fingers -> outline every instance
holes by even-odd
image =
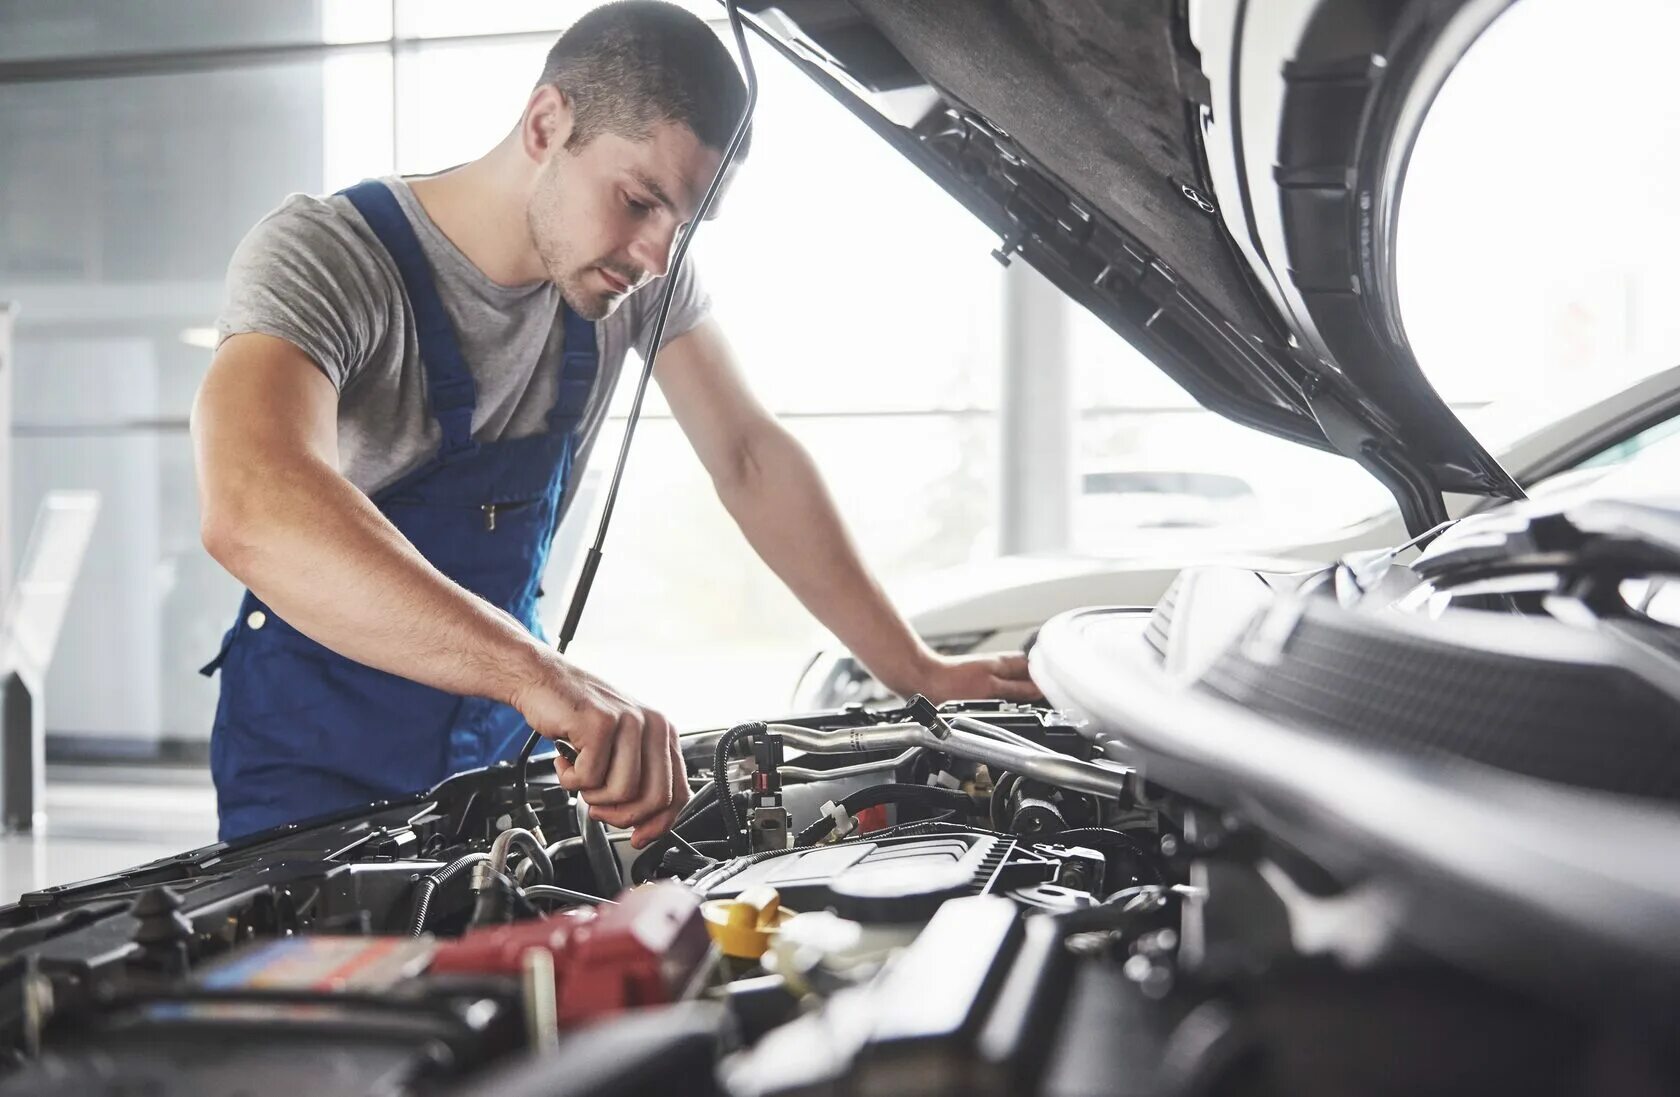
[[[669,819],[664,817],[671,813],[671,755],[667,741],[672,738],[667,727],[660,726],[658,739],[648,742],[649,760],[645,795],[635,806],[638,814],[636,831],[632,836],[632,846],[639,849],[654,837],[668,829]]]
[[[596,816],[617,826],[627,826],[639,823],[665,808],[669,803],[669,757],[663,738],[667,731],[664,721],[656,717],[647,721],[648,733],[641,744],[645,760],[642,786],[634,791],[634,797],[622,803],[607,805],[596,810]]]
[[[998,656],[992,668],[992,695],[998,699],[1016,702],[1027,702],[1042,701],[1042,692],[1030,678],[1027,658],[1023,653]]]
[[[993,673],[1001,678],[1027,680],[1029,675],[1027,655],[1016,653],[997,656]]]
[[[673,730],[661,715],[651,710],[642,710],[642,725],[638,753],[641,759],[639,787],[622,801],[590,798],[591,814],[599,820],[618,827],[640,826],[670,810],[673,800],[672,760],[676,737]],[[632,749],[626,741],[619,746],[620,754]],[[686,777],[683,790],[686,794]]]
[[[993,699],[1024,702],[1042,700],[1042,694],[1030,679],[1027,658],[1022,653],[970,656],[946,660],[943,670],[924,682],[920,691],[936,704],[960,699]]]
[[[556,752],[554,760],[554,765],[559,784],[570,791],[575,791],[578,781],[572,762],[564,753]]]
[[[617,721],[611,716],[596,713],[589,730],[571,733],[571,742],[578,750],[578,760],[571,764],[571,773],[576,785],[565,786],[572,791],[597,790],[606,784],[606,774],[612,764],[617,738],[613,733],[617,727]]]
[[[691,798],[686,771],[679,740],[673,729],[667,737],[669,757],[670,779],[669,783],[670,801],[668,806],[637,826],[632,835],[632,846],[639,849],[644,847],[655,839],[669,831],[676,817]]]
[[[644,759],[647,753],[648,713],[632,709],[620,716],[613,732],[615,746],[607,777],[601,788],[586,788],[591,804],[603,806],[627,803],[635,800],[643,794],[643,777]]]

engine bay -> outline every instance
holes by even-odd
[[[653,1077],[679,1078],[694,1093],[724,1053],[795,1020],[810,1003],[870,985],[888,958],[912,951],[931,925],[951,923],[958,948],[978,945],[964,918],[1015,950],[1023,913],[1102,920],[1132,902],[1165,900],[1154,813],[1000,769],[995,784],[985,764],[909,745],[937,733],[1064,766],[1121,794],[1128,774],[1078,757],[1091,749],[1049,711],[990,703],[934,707],[924,701],[901,711],[839,713],[688,737],[698,791],[675,832],[635,857],[556,782],[546,757],[529,763],[529,812],[520,809],[511,765],[460,774],[420,797],[200,850],[98,880],[32,893],[0,914],[0,948],[6,955],[4,1040],[17,1071],[0,1082],[0,1094],[169,1092],[458,1093],[512,1061],[529,1073],[551,1058],[579,1092],[632,1092]],[[603,1074],[579,1073],[561,1039],[588,1031],[588,1046],[636,1013],[637,1047],[598,1062]],[[739,1066],[741,1091],[783,1091],[770,1067]]]
[[[1663,780],[1676,703],[1651,621],[1628,648],[1624,629],[1588,628],[1547,600],[1487,593],[1479,570],[1453,575],[1455,544],[1446,542],[1399,586],[1424,578],[1432,600],[1403,595],[1366,607],[1340,571],[1307,579],[1192,570],[1155,609],[1078,610],[1047,625],[1032,656],[1035,676],[1061,708],[987,701],[844,708],[683,736],[692,796],[671,831],[637,852],[558,784],[548,757],[461,773],[427,792],[181,854],[108,877],[31,893],[0,911],[0,1095],[602,1095],[674,1092],[752,1097],[865,1094],[1659,1093],[1680,1079],[1666,1031],[1680,997],[1671,789]],[[1600,773],[1586,739],[1602,714],[1619,712],[1619,763]],[[1456,667],[1477,679],[1445,691]]]

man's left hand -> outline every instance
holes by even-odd
[[[911,686],[910,692],[920,692],[935,704],[950,700],[995,699],[1020,702],[1042,701],[1042,693],[1028,676],[1027,657],[1021,654],[980,654],[959,657],[935,656],[931,664]]]

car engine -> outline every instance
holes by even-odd
[[[29,894],[0,912],[0,1095],[631,1095],[1045,1094],[1660,1093],[1680,1082],[1669,1033],[1680,999],[1680,887],[1675,870],[1675,631],[1614,594],[1680,568],[1651,513],[1534,516],[1443,540],[1411,567],[1384,559],[1304,577],[1189,571],[1157,608],[1078,611],[1046,626],[1031,660],[1056,708],[981,701],[811,713],[683,737],[694,794],[673,831],[636,853],[557,783],[546,759],[462,773],[424,793],[194,851],[107,877]]]

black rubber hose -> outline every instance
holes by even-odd
[[[673,824],[672,829],[646,847],[631,865],[632,882],[639,884],[645,882],[663,867],[665,856],[676,846],[686,843]],[[687,820],[686,824],[696,824],[710,820],[719,814],[720,808],[714,797],[703,809]],[[733,845],[726,841],[722,844],[730,856],[735,852]]]
[[[681,810],[673,822],[669,831],[646,846],[631,865],[632,882],[639,884],[649,879],[660,864],[665,854],[677,840],[679,828],[717,811],[717,784],[709,780]]]
[[[722,811],[719,804],[715,799],[700,811],[696,813],[689,819],[685,821],[684,825],[693,825],[710,821]],[[676,830],[673,826],[672,837],[676,835]]]
[[[681,877],[691,876],[717,865],[719,861],[709,853],[693,846],[669,848],[662,858],[659,871],[668,876]],[[731,856],[726,842],[701,842],[723,857]]]
[[[718,794],[716,782],[707,782],[684,806],[675,818],[672,825],[673,830],[681,827],[715,802]]]
[[[447,881],[473,865],[490,859],[489,854],[483,851],[466,855],[421,879],[418,884],[413,912],[411,919],[410,936],[418,937],[424,933],[432,899],[436,891]]]
[[[469,926],[476,927],[492,924],[501,924],[518,917],[535,917],[540,913],[524,896],[507,875],[491,871],[479,892]]]
[[[861,790],[842,799],[838,805],[849,814],[878,805],[899,803],[936,808],[949,808],[973,811],[973,798],[961,791],[934,786],[883,784]],[[835,820],[826,814],[799,833],[795,845],[811,844],[826,837],[834,830]]]
[[[616,895],[623,887],[623,876],[616,852],[604,825],[593,817],[587,804],[579,797],[574,797],[574,812],[577,824],[584,841],[585,855],[597,887],[606,896]]]
[[[713,780],[718,801],[722,807],[727,834],[733,848],[739,849],[740,845],[745,839],[747,820],[741,816],[741,810],[730,791],[728,776],[729,751],[738,739],[745,735],[766,730],[768,725],[761,721],[754,721],[733,727],[720,736],[715,747]]]

